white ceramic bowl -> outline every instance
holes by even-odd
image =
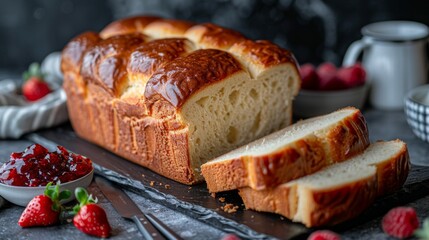
[[[404,110],[407,118],[408,123],[415,135],[424,141],[429,142],[429,85],[422,85],[408,92],[405,98]]]
[[[45,186],[37,187],[13,186],[0,183],[0,195],[5,199],[14,204],[25,207],[31,200],[33,198],[38,195],[43,194],[46,187]],[[60,190],[70,190],[72,194],[70,198],[61,202],[64,203],[71,201],[75,199],[74,194],[74,190],[78,187],[84,187],[84,188],[88,187],[91,182],[93,178],[94,168],[90,173],[76,180],[60,184]]]
[[[330,113],[344,107],[352,106],[360,109],[364,106],[369,86],[369,83],[362,86],[349,89],[332,91],[322,91],[304,90],[300,90],[299,94],[295,98],[293,104],[293,108],[294,116],[300,118],[305,118],[317,116]]]

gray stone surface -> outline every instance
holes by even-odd
[[[408,144],[409,151],[412,164],[420,166],[429,166],[429,144],[421,140],[414,135],[411,129],[407,124],[405,114],[401,111],[385,111],[369,110],[364,112],[365,117],[368,123],[370,138],[372,142],[379,140],[391,140],[399,138]]]
[[[383,233],[381,227],[381,223],[382,217],[379,217],[360,226],[350,230],[343,236],[343,240],[362,239],[367,239],[388,240],[398,239],[396,238],[390,237]],[[407,206],[415,208],[418,216],[421,221],[420,224],[422,224],[423,220],[429,216],[429,196],[427,196],[414,202],[406,205]],[[414,237],[409,239],[415,239]]]
[[[371,140],[374,141],[382,139],[387,140],[399,138],[407,142],[410,152],[412,163],[420,165],[429,165],[428,150],[429,152],[429,144],[422,141],[415,137],[408,127],[406,123],[404,114],[400,111],[387,112],[372,110],[368,110],[363,113],[368,120]],[[91,238],[76,230],[72,224],[66,224],[45,228],[41,228],[21,229],[17,224],[18,218],[24,209],[7,203],[6,206],[0,209],[0,239],[89,239]],[[218,239],[225,234],[223,231],[213,228],[187,216],[130,192],[127,192],[142,210],[153,213],[160,219],[177,232],[185,239]],[[113,228],[113,234],[112,239],[135,239],[140,238],[140,234],[133,223],[120,217],[109,202],[104,197],[95,184],[93,183],[88,190],[98,198],[100,203],[107,212],[110,222]],[[359,226],[342,233],[343,239],[394,239],[387,236],[382,232],[380,224],[381,217],[369,221]],[[10,152],[17,151],[21,151],[31,143],[24,140],[0,140],[0,162],[6,161]],[[414,202],[408,204],[416,209],[421,220],[429,216],[429,195]]]

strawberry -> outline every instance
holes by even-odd
[[[29,203],[23,212],[18,222],[19,226],[23,227],[42,226],[46,226],[55,224],[59,222],[59,217],[61,209],[60,200],[69,198],[71,194],[70,191],[66,190],[61,192],[59,190],[59,185],[54,186],[56,187],[51,187],[52,183],[51,181],[46,187],[44,194],[34,197]]]
[[[339,235],[331,231],[327,230],[319,230],[314,232],[308,237],[308,239],[306,240],[340,240],[341,238]]]
[[[362,66],[360,64],[356,64],[349,67],[345,67],[338,70],[337,74],[337,78],[344,82],[347,87],[351,88],[363,85],[365,83],[366,77],[366,73]]]
[[[337,78],[336,73],[337,75],[337,68],[331,63],[327,62],[322,64],[317,68],[317,73],[319,77],[320,82],[319,85],[319,89],[324,91],[337,90],[345,89],[347,87],[344,82]]]
[[[300,72],[302,83],[301,85],[303,89],[310,89],[308,90],[314,89],[318,89],[319,85],[319,77],[314,66],[311,64],[305,64],[300,67]]]
[[[385,233],[391,236],[399,238],[406,238],[412,236],[414,232],[419,226],[419,222],[417,217],[416,212],[413,208],[409,207],[398,207],[393,209],[392,209],[383,217],[382,222],[382,228]]]
[[[42,98],[51,92],[51,91],[47,83],[43,81],[43,76],[37,63],[32,63],[34,64],[31,64],[28,71],[23,74],[24,81],[25,81],[23,85],[22,86],[22,93],[25,98],[29,101],[34,101],[38,100]]]
[[[88,192],[84,188],[78,187],[75,191],[76,199],[78,200],[79,204],[74,207],[73,209],[76,214],[73,219],[73,222],[76,228],[85,233],[91,235],[102,238],[105,238],[110,236],[111,227],[108,221],[107,216],[104,210],[98,205],[96,203],[97,200],[94,200],[90,194],[88,197]]]

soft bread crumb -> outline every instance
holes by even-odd
[[[164,185],[165,189],[170,189],[171,187],[171,185],[167,184]]]
[[[154,186],[155,185],[155,181],[151,181],[150,184],[150,186]]]
[[[225,198],[224,197],[220,197],[219,200],[222,204],[223,203],[225,202]]]
[[[189,132],[189,154],[194,161],[192,166],[197,166],[198,171],[200,165],[231,150],[235,149],[254,140],[267,135],[290,124],[293,93],[292,87],[284,82],[294,82],[296,71],[292,68],[282,68],[270,69],[257,79],[251,79],[246,71],[242,71],[234,74],[226,80],[212,85],[196,94],[183,105],[181,113],[183,121],[188,122]],[[239,114],[234,113],[239,109],[247,109]],[[290,76],[289,80],[285,80],[285,76]]]
[[[287,144],[289,144],[308,135],[314,134],[314,132],[322,130],[332,125],[336,124],[340,121],[348,117],[358,110],[351,108],[345,108],[327,115],[312,118],[302,121],[259,139],[216,158],[207,164],[212,164],[223,161],[238,158],[244,155],[260,156],[265,154],[269,154],[277,150]]]

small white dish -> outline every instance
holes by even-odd
[[[8,185],[0,183],[0,194],[3,198],[12,203],[21,206],[25,207],[35,196],[43,194],[46,186],[35,187],[15,186]],[[78,179],[68,182],[60,184],[60,191],[65,190],[70,190],[72,194],[70,198],[61,202],[66,203],[71,201],[75,199],[74,192],[75,188],[80,187],[84,187],[84,188],[88,187],[93,178],[94,170],[93,168],[92,171],[86,175]]]
[[[410,126],[414,134],[419,138],[424,141],[429,142],[429,85],[422,85],[408,92],[407,96],[405,98],[405,104],[404,109],[406,116],[408,125]]]
[[[299,94],[295,98],[293,104],[293,111],[295,117],[304,118],[312,117],[330,113],[337,110],[345,107],[352,106],[360,109],[364,106],[369,86],[369,82],[366,82],[365,85],[349,89],[332,91],[324,91],[304,90],[300,90]]]

